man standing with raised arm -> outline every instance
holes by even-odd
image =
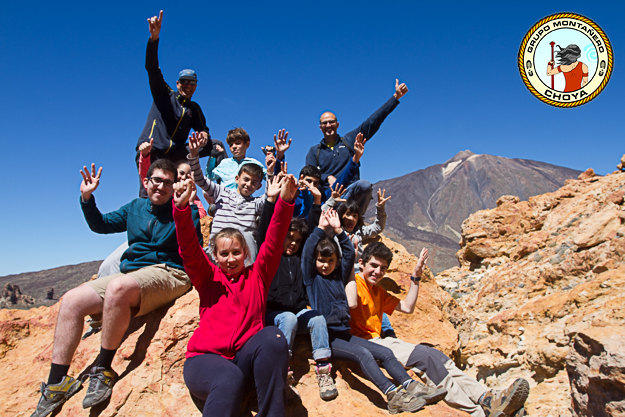
[[[152,163],[143,182],[149,198],[137,198],[113,212],[102,214],[97,207],[93,193],[99,186],[102,168],[96,172],[94,163],[90,170],[85,166],[81,172],[83,180],[80,186],[80,203],[85,219],[91,230],[104,234],[126,231],[129,247],[122,255],[120,265],[121,273],[90,281],[67,292],[62,298],[55,329],[51,366],[47,383],[42,383],[40,400],[32,417],[45,417],[57,409],[70,397],[80,389],[81,381],[68,376],[72,359],[80,341],[86,315],[102,314],[101,349],[87,375],[90,381],[83,403],[84,408],[92,407],[109,399],[118,376],[112,368],[112,362],[127,330],[132,317],[141,316],[169,303],[185,293],[191,285],[180,258],[172,207],[173,186],[176,178],[176,168],[172,161],[161,159]],[[202,240],[197,207],[191,206],[195,229],[198,239]]]
[[[405,83],[401,83],[396,79],[394,95],[359,126],[341,137],[338,133],[339,122],[335,114],[331,112],[324,112],[320,118],[320,129],[324,136],[320,143],[311,147],[306,157],[306,165],[318,166],[322,174],[322,187],[328,187],[328,176],[337,177],[344,169],[354,153],[354,142],[358,133],[362,133],[369,141],[378,130],[385,119],[399,104],[399,99],[407,93],[408,89]],[[344,198],[350,198],[356,200],[364,213],[371,199],[371,184],[365,180],[360,180],[358,171],[355,176],[355,180],[348,188]]]
[[[191,69],[184,69],[179,72],[179,77],[176,83],[177,90],[172,90],[165,81],[158,62],[158,53],[159,37],[162,23],[163,11],[161,10],[158,17],[154,16],[148,19],[150,36],[147,46],[145,66],[149,77],[149,83],[153,101],[146,123],[136,145],[137,151],[142,143],[153,141],[151,156],[152,163],[158,159],[165,158],[175,162],[185,159],[188,152],[185,145],[191,129],[199,133],[204,144],[208,143],[210,137],[203,112],[199,105],[191,99],[197,87],[197,73]],[[200,157],[209,156],[211,152],[212,146],[208,145],[200,153]]]

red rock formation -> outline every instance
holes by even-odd
[[[100,416],[199,416],[184,384],[182,374],[186,344],[197,324],[198,316],[198,300],[196,291],[192,291],[177,300],[173,306],[161,309],[145,317],[133,321],[113,363],[114,368],[122,377],[115,387],[110,403],[102,410],[97,410]],[[12,416],[29,416],[38,401],[40,382],[47,377],[50,361],[54,327],[59,306],[58,302],[55,306],[26,310],[0,310],[0,398],[4,399],[1,415]],[[297,339],[293,367],[302,401],[289,403],[288,416],[332,416],[336,417],[371,416],[388,416],[385,397],[355,369],[348,363],[336,363],[338,398],[330,402],[320,400],[312,362],[309,342],[304,337]],[[449,315],[440,308],[454,303],[450,296],[439,288],[431,274],[423,281],[419,304],[414,315],[397,315],[393,320],[398,334],[409,340],[426,340],[453,357],[458,351],[458,335],[448,319]],[[403,292],[407,286],[410,272],[416,260],[399,245],[391,244],[395,255],[393,268],[389,274],[399,285],[392,285],[395,291]],[[83,372],[95,358],[99,350],[100,336],[96,333],[80,343],[70,370],[71,375],[76,376]],[[89,416],[89,410],[82,410],[83,389],[65,404],[58,416]],[[440,403],[426,408],[415,416],[459,417],[467,415]]]
[[[602,406],[610,408],[601,398],[582,399],[576,393],[593,386],[593,382],[570,381],[574,387],[572,392],[565,368],[572,346],[580,346],[579,338],[591,334],[599,346],[625,346],[625,336],[607,330],[623,326],[625,314],[625,233],[623,199],[625,188],[625,175],[617,173],[600,178],[588,170],[555,192],[533,197],[526,202],[507,196],[499,199],[497,209],[473,213],[463,224],[461,247],[457,255],[461,266],[442,272],[436,279],[465,310],[457,325],[462,344],[462,360],[469,368],[469,372],[485,379],[488,385],[501,386],[517,375],[530,379],[532,388],[527,408],[529,415],[569,415],[572,397],[577,411],[592,403],[595,411]],[[606,398],[625,398],[623,383],[608,384],[603,380],[601,387],[612,391]],[[582,363],[578,356],[573,355],[569,364]],[[588,413],[579,415],[617,415]],[[590,369],[595,369],[592,364],[585,364]]]

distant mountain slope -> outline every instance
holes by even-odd
[[[513,159],[483,154],[474,154],[468,150],[460,152],[445,163],[431,166],[403,176],[374,183],[374,189],[383,188],[393,197],[387,205],[388,217],[385,234],[392,239],[399,242],[413,252],[426,245],[432,250],[434,258],[430,265],[435,272],[457,265],[455,254],[458,249],[462,221],[476,211],[495,207],[497,199],[503,195],[514,195],[525,201],[531,196],[553,191],[562,186],[566,179],[575,178],[579,175],[580,171],[536,161],[520,159]],[[371,204],[367,212],[367,217],[370,221],[374,217],[375,204]]]
[[[23,305],[17,304],[9,308],[28,308],[37,307],[43,305],[52,305],[67,291],[90,279],[97,271],[101,261],[92,261],[73,265],[69,265],[40,271],[9,275],[0,277],[0,287],[4,288],[6,284],[18,285],[22,293],[36,298],[34,305]],[[49,288],[54,288],[54,296],[52,300],[47,300],[46,295]]]

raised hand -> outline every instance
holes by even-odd
[[[280,174],[286,175],[288,174],[287,169],[287,162],[285,161],[281,162],[280,163]]]
[[[362,133],[358,133],[355,139],[354,148],[353,162],[358,163],[364,153],[364,146],[367,140]]]
[[[149,25],[150,39],[154,41],[158,39],[160,33],[162,21],[163,14],[163,10],[160,10],[159,15],[158,17],[154,16],[150,18],[147,19]]]
[[[198,133],[198,135],[200,139],[200,147],[205,147],[208,142],[208,136],[207,132],[203,131],[202,131]]]
[[[153,138],[151,138],[149,142],[144,142],[140,144],[138,149],[142,156],[145,157],[150,153],[153,145]]]
[[[394,97],[398,100],[405,95],[408,91],[408,89],[405,83],[400,84],[398,79],[396,79]]]
[[[412,276],[415,277],[421,277],[425,266],[429,258],[429,252],[427,248],[423,248],[420,254],[420,256],[414,269],[413,272]]]
[[[326,212],[327,219],[329,227],[333,229],[334,233],[338,235],[339,234],[343,231],[338,214],[334,209],[330,208]]]
[[[274,154],[270,152],[269,152],[265,154],[265,161],[267,172],[268,177],[270,178],[274,176],[275,166],[276,162],[276,158]]]
[[[378,198],[377,206],[380,207],[384,207],[387,201],[391,199],[391,196],[385,197],[386,190],[384,189],[378,189],[377,194],[377,200]]]
[[[304,188],[309,190],[313,197],[314,203],[318,205],[321,204],[322,195],[321,192],[318,187],[311,183],[304,183]]]
[[[194,185],[192,179],[185,179],[185,180],[174,183],[174,203],[177,208],[182,209],[186,208],[192,196],[193,192]]]
[[[202,139],[199,133],[197,132],[193,132],[189,137],[188,139],[189,145],[188,144],[191,157],[198,157],[201,147]]]
[[[294,174],[285,174],[282,184],[282,188],[280,190],[280,198],[289,203],[293,202],[297,193],[297,181],[293,175]]]
[[[328,210],[325,210],[327,211],[321,213],[319,220],[318,227],[323,230],[327,229],[329,227],[328,214]]]
[[[80,190],[82,199],[85,202],[90,199],[92,194],[97,188],[99,184],[102,171],[102,167],[100,167],[96,175],[95,165],[93,162],[91,165],[91,171],[88,170],[87,166],[83,166],[83,168],[80,172],[83,179],[80,186]]]
[[[284,180],[284,176],[275,176],[270,178],[267,182],[266,190],[267,200],[273,203],[277,200],[277,198],[280,193]]]
[[[292,174],[286,174],[284,177],[281,190],[280,191],[280,197],[286,202],[292,202],[295,198],[295,196],[298,190],[298,186],[297,182],[295,178]]]
[[[342,184],[335,183],[334,186],[330,187],[331,189],[331,198],[338,202],[344,201],[346,200],[341,198],[345,193],[347,191],[346,187]]]
[[[354,234],[348,234],[348,236],[349,236],[353,246],[356,254],[358,254],[359,248],[359,243],[360,239],[359,239],[358,235]]]
[[[277,155],[276,155],[278,159],[284,159],[284,154],[290,147],[293,138],[288,138],[288,132],[284,128],[278,131],[277,137],[274,133],[274,142]]]

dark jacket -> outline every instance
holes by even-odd
[[[342,254],[339,265],[327,278],[318,273],[315,266],[315,258],[314,254],[317,243],[326,236],[324,231],[317,227],[308,238],[304,246],[302,256],[302,272],[311,308],[321,313],[325,317],[328,330],[338,332],[350,330],[350,314],[345,291],[345,286],[350,276],[355,256],[354,247],[344,230],[338,237]]]
[[[330,175],[337,177],[346,166],[349,160],[353,155],[353,149],[356,136],[359,132],[363,134],[365,138],[369,140],[378,130],[384,120],[398,105],[399,101],[393,96],[385,103],[364,122],[355,129],[349,132],[338,140],[333,149],[327,146],[324,139],[318,144],[310,148],[306,157],[306,165],[318,166],[321,171],[322,175],[321,179],[324,186],[327,185],[327,177]],[[359,180],[359,169],[354,179],[354,181]]]
[[[147,45],[145,66],[148,73],[150,88],[153,100],[144,128],[138,140],[136,148],[143,142],[149,142],[152,137],[154,139],[153,150],[159,157],[170,154],[186,155],[185,143],[192,128],[197,132],[208,131],[204,115],[199,105],[195,102],[184,98],[175,90],[171,89],[164,79],[158,63],[158,39],[155,41],[149,40]],[[209,156],[212,147],[208,146],[200,152],[200,157]]]
[[[273,279],[269,290],[267,306],[267,310],[282,311],[288,311],[296,313],[306,308],[308,304],[301,266],[301,258],[297,255],[293,255],[289,256],[283,255],[277,272]]]
[[[183,264],[179,252],[175,226],[172,213],[172,204],[171,200],[162,205],[154,206],[149,199],[138,198],[110,213],[102,214],[96,206],[94,195],[86,202],[80,201],[84,216],[91,230],[97,233],[106,234],[127,231],[129,247],[123,254],[121,258],[120,269],[124,273],[133,271],[147,266],[164,263],[174,268],[183,269]],[[198,238],[201,243],[202,237],[197,206],[191,206],[193,220]]]

